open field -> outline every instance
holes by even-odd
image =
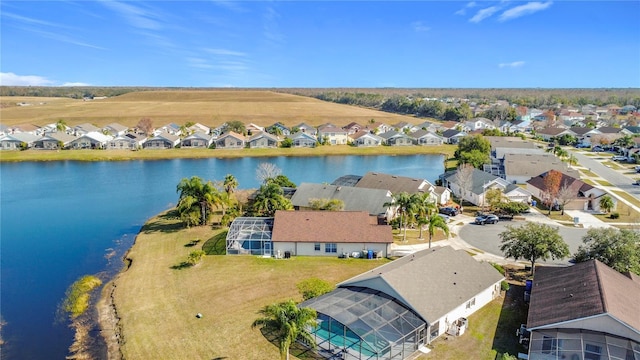
[[[21,161],[58,161],[62,160],[83,161],[115,161],[138,160],[153,160],[183,158],[215,158],[260,157],[285,156],[321,156],[344,155],[405,155],[428,154],[442,154],[448,158],[452,157],[456,147],[455,145],[425,146],[404,146],[392,147],[388,146],[366,147],[355,147],[347,145],[336,145],[332,146],[321,146],[314,148],[283,148],[261,149],[236,149],[232,150],[216,149],[175,149],[153,150],[146,149],[137,151],[123,150],[72,150],[54,151],[44,150],[6,151],[0,153],[0,162]]]
[[[299,281],[312,277],[318,277],[334,284],[388,262],[388,260],[343,259],[319,257],[294,257],[289,260],[266,259],[253,256],[236,256],[208,255],[198,265],[191,267],[181,265],[192,250],[203,249],[209,254],[224,252],[224,233],[209,227],[183,228],[171,211],[150,220],[144,227],[128,255],[130,267],[115,279],[113,297],[116,303],[122,333],[121,350],[125,359],[279,359],[277,345],[269,342],[259,330],[252,330],[250,325],[258,316],[257,311],[268,304],[288,299],[302,300],[295,286]],[[473,354],[476,359],[494,359],[497,352],[509,351],[513,353],[517,345],[513,332],[526,314],[519,306],[514,307],[514,300],[522,297],[509,291],[506,298],[497,299],[471,317],[469,332],[460,338],[437,341],[433,352],[420,358],[456,359]],[[310,354],[295,345],[292,349],[292,358],[313,358]],[[202,313],[202,318],[195,317],[196,313]]]
[[[64,98],[0,97],[3,107],[0,111],[0,116],[3,125],[32,124],[42,126],[63,119],[70,126],[86,123],[90,123],[100,127],[115,122],[130,127],[135,126],[142,117],[149,117],[155,126],[161,126],[171,122],[181,125],[187,122],[198,122],[208,126],[217,126],[231,120],[237,120],[262,126],[267,126],[279,121],[289,127],[304,122],[314,126],[329,122],[342,126],[355,122],[364,124],[372,120],[389,124],[405,121],[416,124],[425,120],[412,117],[394,114],[352,106],[326,102],[307,97],[269,91],[249,90],[166,90],[156,91],[133,92],[111,98],[87,101]],[[21,102],[32,104],[31,106],[8,106]]]

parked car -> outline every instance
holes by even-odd
[[[475,218],[475,219],[474,223],[477,224],[481,225],[490,224],[496,224],[499,220],[498,216],[497,216],[493,214],[484,214],[486,215],[481,215]]]
[[[640,185],[640,179],[638,179],[636,180],[631,184],[634,185]]]
[[[601,152],[605,150],[602,147],[598,146],[594,146],[592,149],[593,152]]]
[[[590,146],[589,144],[581,143],[577,143],[575,146],[575,148],[589,148]]]
[[[459,214],[459,210],[457,208],[451,207],[443,207],[439,209],[439,213],[442,214],[444,214],[450,216],[457,216],[455,215]]]
[[[443,214],[436,214],[441,217],[445,222],[446,223],[450,222],[450,216]]]
[[[612,157],[612,160],[615,161],[628,161],[628,157],[626,156],[620,155],[616,155]]]

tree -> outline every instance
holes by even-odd
[[[488,189],[485,193],[485,198],[486,204],[487,202],[489,206],[492,211],[498,209],[504,198],[504,196],[502,190],[498,188],[490,188],[492,189]]]
[[[608,195],[604,195],[600,200],[599,204],[601,209],[602,209],[607,213],[608,213],[614,208],[614,204],[613,199]]]
[[[338,211],[344,210],[344,202],[340,199],[309,199],[309,207],[314,210]]]
[[[459,162],[463,164],[469,164],[476,168],[481,168],[485,164],[490,163],[490,158],[489,154],[483,153],[478,150],[473,150],[469,152],[465,152],[461,153],[459,158]]]
[[[234,120],[227,122],[227,128],[229,131],[233,131],[240,134],[244,134],[246,133],[246,129],[245,124],[240,121]]]
[[[284,193],[281,187],[274,183],[267,183],[269,184],[262,185],[259,190],[253,203],[253,212],[260,216],[272,217],[277,210],[289,210],[293,208],[290,200],[284,197]]]
[[[629,148],[635,145],[635,143],[632,136],[628,135],[626,135],[622,137],[617,139],[613,142],[613,144],[624,148]]]
[[[278,341],[281,359],[289,359],[289,351],[290,347],[297,339],[301,338],[308,344],[315,348],[315,340],[308,328],[315,328],[317,325],[317,314],[315,310],[309,307],[299,308],[292,299],[284,302],[267,305],[258,312],[263,316],[252,322],[252,328],[260,327],[266,331],[274,334]]]
[[[387,202],[382,206],[387,207],[395,207],[394,216],[400,216],[400,229],[402,230],[404,224],[404,230],[403,241],[406,241],[406,230],[408,221],[405,220],[406,215],[410,212],[410,208],[416,201],[406,192],[401,192],[392,196],[392,202]]]
[[[466,136],[460,139],[458,145],[458,149],[454,152],[454,157],[459,160],[459,163],[466,164],[470,164],[479,169],[484,164],[490,162],[490,157],[491,145],[488,139],[487,139],[481,135],[474,135],[472,136]]]
[[[449,236],[450,232],[445,220],[440,216],[434,214],[429,217],[428,225],[429,241],[429,248],[431,248],[431,244],[433,235],[434,235],[436,230],[439,229],[444,232],[447,237]]]
[[[282,173],[281,169],[277,165],[272,163],[263,162],[258,165],[256,172],[256,177],[259,182],[263,184],[267,183],[269,179],[273,179]]]
[[[268,183],[274,183],[282,187],[296,188],[296,184],[291,181],[286,175],[280,174],[273,178],[266,179]]]
[[[281,141],[280,146],[283,148],[291,148],[293,145],[293,140],[290,138],[286,137]]]
[[[546,224],[532,222],[528,222],[523,225],[518,227],[507,225],[506,230],[498,235],[502,240],[500,249],[505,255],[505,257],[511,257],[516,259],[523,258],[531,261],[531,275],[534,275],[535,262],[539,259],[546,260],[550,258],[557,259],[567,257],[569,253],[568,245],[564,241],[558,232],[558,228],[550,226]]]
[[[65,120],[61,119],[59,119],[56,123],[56,130],[59,131],[66,131],[67,127]]]
[[[419,227],[419,239],[423,239],[423,225],[429,224],[430,217],[437,213],[437,204],[433,200],[430,195],[430,193],[423,193],[421,194],[417,194],[411,195],[415,198],[411,200],[414,205],[412,208],[414,217],[416,218],[417,223]]]
[[[576,262],[584,262],[593,259],[597,259],[620,273],[624,273],[630,271],[640,276],[640,233],[633,230],[626,229],[606,228],[591,228],[582,239],[584,244],[579,247],[572,259]]]
[[[297,288],[303,297],[304,302],[305,301],[332,291],[335,287],[325,280],[317,278],[309,278],[298,283]]]
[[[190,252],[187,259],[187,263],[193,266],[200,262],[204,255],[206,255],[205,251],[201,250],[197,250]]]
[[[146,117],[142,118],[141,118],[136,126],[136,128],[137,128],[145,134],[148,135],[153,131],[153,122],[150,118]]]
[[[565,181],[560,189],[559,189],[556,197],[560,206],[561,206],[561,215],[564,215],[564,212],[566,204],[568,203],[576,197],[575,194],[574,190],[569,187],[566,181]]]
[[[551,214],[551,209],[553,205],[556,200],[558,192],[560,188],[560,183],[564,174],[556,170],[549,170],[545,176],[544,175],[543,184],[544,188],[543,193],[545,198],[543,199],[544,203],[548,206],[549,214]]]
[[[225,192],[228,194],[233,194],[238,186],[238,182],[236,178],[231,174],[227,174],[225,177],[223,184]]]
[[[183,178],[177,186],[177,192],[180,194],[177,206],[181,219],[187,227],[194,225],[204,225],[209,221],[214,207],[219,206],[221,200],[219,190],[209,181],[204,183],[201,178],[194,176],[191,179]]]

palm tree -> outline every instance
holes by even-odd
[[[218,207],[221,203],[221,199],[220,194],[216,187],[209,181],[205,183],[196,175],[189,179],[183,178],[177,186],[177,192],[180,193],[177,207],[181,218],[187,227],[194,225],[204,225],[208,222],[214,207]]]
[[[601,208],[606,212],[608,213],[612,208],[613,210],[614,204],[612,198],[608,195],[606,195],[602,197],[599,203],[600,207]]]
[[[410,211],[412,206],[416,200],[411,198],[413,197],[406,192],[402,192],[392,196],[392,201],[388,202],[383,205],[385,207],[396,207],[395,214],[400,216],[400,229],[402,229],[404,224],[404,230],[403,241],[406,241],[406,235],[407,221],[405,221],[405,217]]]
[[[450,232],[448,226],[445,221],[442,217],[437,215],[438,214],[434,214],[429,217],[428,223],[429,243],[429,249],[431,247],[432,238],[437,228],[443,231],[448,238]]]
[[[273,216],[277,210],[289,210],[293,208],[290,200],[284,197],[284,193],[282,189],[279,185],[272,182],[266,184],[261,186],[255,199],[253,205],[253,212],[261,216]]]
[[[414,194],[415,198],[413,201],[413,208],[419,229],[419,239],[422,240],[423,238],[423,225],[428,224],[430,217],[437,212],[437,206],[431,197],[429,193],[423,193],[421,194]]]
[[[229,194],[234,193],[236,188],[238,187],[238,182],[236,178],[231,174],[227,174],[225,177],[224,182],[224,188],[226,193]]]
[[[267,305],[258,312],[263,316],[252,322],[252,329],[259,326],[266,331],[273,332],[278,340],[281,359],[289,359],[289,350],[291,346],[296,340],[300,338],[315,348],[315,341],[309,329],[317,327],[317,314],[315,310],[309,307],[299,308],[292,299],[284,302]]]
[[[59,131],[66,131],[67,125],[65,121],[66,120],[60,119],[56,122],[56,130]]]

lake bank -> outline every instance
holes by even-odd
[[[120,353],[126,359],[167,358],[279,358],[278,347],[268,341],[260,332],[251,328],[251,324],[258,315],[257,311],[266,305],[291,298],[298,301],[302,298],[296,287],[297,283],[308,278],[317,277],[334,284],[383,264],[388,260],[345,259],[318,257],[295,257],[287,260],[267,259],[251,256],[212,255],[210,250],[223,255],[225,247],[224,237],[217,236],[223,231],[209,226],[184,229],[176,216],[168,216],[164,213],[149,220],[141,230],[126,257],[130,263],[103,292],[100,309],[103,335],[110,344],[109,359],[120,359]],[[195,239],[202,239],[197,247],[209,249],[210,253],[196,266],[176,270],[176,264],[180,264],[195,247],[189,245]],[[200,312],[203,318],[195,317]],[[116,328],[116,333],[108,331]]]
[[[347,145],[335,145],[333,146],[319,146],[315,148],[282,148],[225,150],[221,149],[185,149],[145,150],[134,151],[126,150],[67,150],[59,151],[39,150],[11,151],[0,152],[0,162],[45,161],[85,161],[89,162],[102,161],[160,160],[180,159],[231,158],[254,157],[276,157],[280,156],[293,157],[364,155],[370,156],[383,155],[419,155],[440,154],[450,158],[458,147],[453,145],[419,146],[399,146],[355,147]]]

